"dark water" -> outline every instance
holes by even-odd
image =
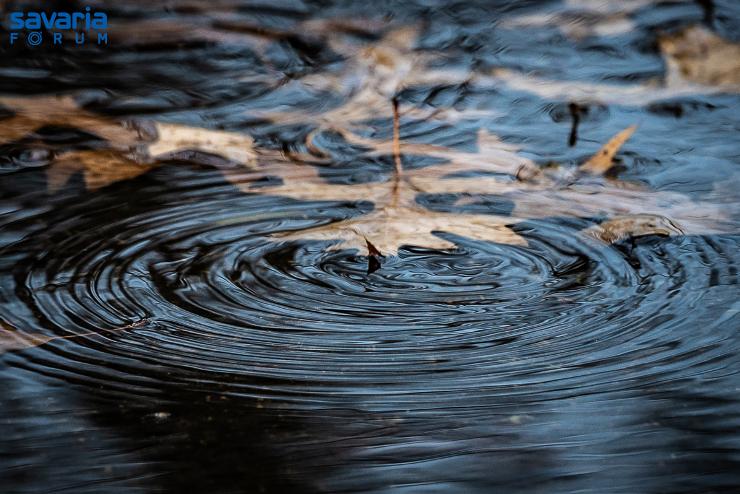
[[[324,241],[275,242],[264,235],[368,213],[373,202],[314,202],[240,191],[210,161],[181,156],[134,178],[88,192],[78,174],[63,189],[48,192],[45,168],[59,152],[99,147],[100,138],[78,128],[51,125],[0,146],[0,318],[12,327],[47,336],[80,335],[0,355],[0,493],[287,492],[590,492],[721,493],[740,490],[740,295],[739,98],[733,90],[695,90],[628,99],[603,89],[577,101],[583,108],[575,147],[567,145],[572,122],[567,99],[483,77],[500,68],[575,87],[610,84],[620,88],[647,88],[667,70],[656,43],[658,34],[703,22],[724,38],[737,39],[740,13],[734,2],[607,2],[595,10],[586,2],[221,2],[89,2],[107,11],[118,33],[108,47],[8,48],[4,30],[0,66],[0,89],[5,97],[65,92],[93,113],[124,118],[146,118],[250,134],[258,147],[278,155],[322,151],[321,173],[332,184],[385,181],[394,166],[391,157],[375,156],[320,127],[321,118],[353,120],[357,134],[387,140],[391,127],[387,108],[372,106],[383,98],[354,101],[352,52],[382,43],[394,29],[414,29],[413,53],[432,58],[426,67],[447,69],[449,82],[415,80],[397,92],[402,108],[458,115],[448,118],[403,117],[401,130],[404,140],[475,151],[477,130],[486,129],[536,163],[575,166],[620,128],[640,123],[614,174],[620,179],[644,187],[646,209],[674,193],[724,212],[722,222],[698,221],[682,235],[641,235],[609,244],[581,234],[605,217],[550,210],[511,222],[528,246],[490,243],[442,234],[459,246],[450,252],[408,246],[367,276],[367,258],[352,251],[327,251]],[[431,194],[417,200],[432,209],[513,216],[517,197],[495,195],[462,207],[451,205],[459,195]],[[425,156],[408,155],[407,167],[425,166]],[[78,4],[46,1],[68,11]]]

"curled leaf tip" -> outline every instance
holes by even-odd
[[[380,258],[384,256],[382,254],[365,236],[365,240],[368,252],[368,269],[367,274],[371,274],[381,268]]]
[[[383,256],[381,252],[365,237],[365,241],[367,246],[368,252],[370,256]]]
[[[586,172],[594,174],[603,174],[609,170],[613,165],[613,158],[619,150],[632,135],[638,126],[634,124],[617,133],[596,153],[580,166],[580,170]]]

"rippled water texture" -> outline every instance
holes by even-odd
[[[740,11],[733,1],[398,2],[147,2],[45,2],[67,11],[91,5],[110,14],[111,46],[9,47],[3,29],[0,62],[0,493],[460,492],[727,493],[740,490],[740,251],[740,101],[733,81],[676,68],[667,39],[692,28],[737,43]],[[421,224],[419,211],[458,225],[433,236],[453,249],[423,243],[383,251],[380,268],[368,275],[368,256],[318,234],[320,227],[389,211],[410,215],[405,226]],[[579,175],[576,169],[618,130],[639,125],[605,177]],[[407,209],[384,209],[393,180],[391,99],[398,98]],[[164,137],[196,128],[230,132],[165,146]],[[496,222],[504,237],[475,236],[459,218]],[[532,180],[521,178],[521,170],[543,170]]]

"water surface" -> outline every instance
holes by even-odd
[[[597,182],[590,210],[566,206],[577,194],[559,181],[561,202],[533,189],[484,195],[420,194],[416,202],[430,210],[505,216],[526,246],[487,242],[441,233],[458,247],[448,252],[407,245],[368,275],[366,256],[351,250],[330,251],[323,241],[279,242],[266,236],[366,214],[379,206],[359,192],[355,201],[309,201],[257,191],[279,179],[267,177],[248,192],[226,179],[229,160],[211,155],[182,153],[137,176],[89,191],[80,172],[60,187],[49,187],[47,169],[60,153],[106,148],[105,138],[73,125],[46,125],[0,145],[0,317],[11,328],[54,339],[42,345],[0,354],[0,490],[7,493],[292,492],[732,492],[740,487],[739,181],[738,93],[715,87],[677,89],[663,84],[667,66],[658,48],[659,35],[702,24],[726,39],[737,39],[740,11],[732,2],[580,2],[223,2],[89,2],[109,13],[112,37],[109,47],[1,48],[0,91],[9,98],[65,93],[91,114],[139,121],[149,119],[249,134],[268,162],[316,167],[327,184],[387,183],[394,159],[348,141],[337,128],[369,140],[387,141],[391,136],[390,97],[399,97],[403,144],[432,144],[485,159],[481,130],[539,166],[572,170],[621,128],[640,124],[607,182]],[[625,196],[646,210],[661,213],[676,231],[650,231],[606,243],[585,233],[606,222]],[[408,152],[403,163],[410,171],[445,162],[438,157]],[[569,145],[573,101],[581,107],[575,145]],[[517,74],[533,82],[526,86],[499,74]],[[514,175],[500,174],[502,185],[517,187]],[[408,74],[399,88],[392,77],[405,69]],[[0,117],[8,123],[16,110],[3,108]],[[664,207],[678,197],[685,209]],[[63,8],[78,8],[76,2],[53,2]]]

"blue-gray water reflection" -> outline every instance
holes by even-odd
[[[623,181],[720,205],[727,213],[722,230],[672,236],[644,235],[607,244],[578,234],[605,220],[598,216],[571,217],[557,211],[511,225],[528,246],[496,244],[447,235],[459,248],[448,252],[408,247],[368,276],[366,258],[350,251],[327,251],[325,242],[273,242],[265,234],[369,213],[375,205],[359,196],[357,202],[300,201],[275,195],[244,193],[224,178],[213,156],[181,156],[134,178],[87,192],[80,174],[50,194],[44,167],[61,151],[99,149],[99,138],[79,129],[52,125],[0,146],[0,318],[18,329],[48,336],[83,335],[0,354],[0,491],[9,493],[270,492],[732,492],[740,487],[740,360],[738,266],[738,95],[724,90],[619,100],[599,91],[580,101],[576,144],[570,147],[571,101],[515,84],[494,84],[483,76],[504,69],[566,84],[648,88],[666,69],[655,40],[663,32],[703,22],[725,38],[737,37],[740,12],[732,2],[607,2],[598,10],[582,2],[408,2],[377,5],[370,2],[282,2],[266,5],[227,0],[214,2],[91,2],[109,12],[114,42],[109,47],[1,48],[0,91],[13,97],[68,91],[90,112],[124,118],[153,118],[248,133],[263,150],[320,156],[320,175],[331,184],[385,181],[394,167],[391,156],[376,157],[316,122],[359,114],[365,138],[389,138],[389,114],[368,115],[353,102],[350,52],[382,44],[391,31],[413,30],[413,54],[433,57],[431,64],[467,77],[406,85],[397,93],[402,106],[428,112],[429,118],[404,118],[401,132],[410,142],[477,150],[477,131],[485,129],[544,167],[554,161],[569,167],[583,160],[614,132],[638,121],[640,126],[615,173]],[[510,216],[517,206],[513,199],[491,195],[460,206],[456,194],[425,194],[417,202],[430,209]],[[435,157],[405,156],[409,170],[437,164]],[[52,2],[61,9],[77,9],[76,2]],[[12,109],[0,108],[0,120],[13,117]],[[100,331],[134,323],[131,331]]]

